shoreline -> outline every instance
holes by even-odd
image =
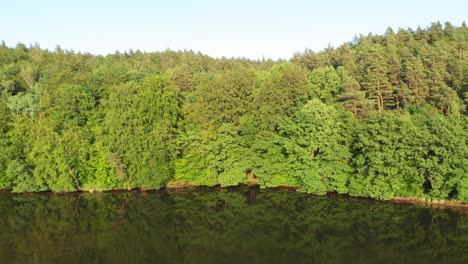
[[[390,201],[394,203],[405,204],[417,204],[429,206],[434,207],[451,207],[464,208],[468,208],[468,203],[457,202],[448,200],[433,200],[425,198],[407,197],[395,197],[388,201]]]
[[[189,184],[180,184],[175,185],[171,185],[158,189],[146,189],[142,188],[126,189],[115,189],[98,191],[94,190],[87,190],[81,189],[70,192],[54,192],[50,191],[34,192],[13,193],[11,189],[0,189],[0,193],[19,194],[49,193],[58,194],[87,193],[93,194],[94,193],[112,193],[135,192],[139,192],[170,191],[193,190],[205,190],[234,188],[238,187],[243,188],[243,187],[252,188],[259,188],[258,185],[241,184],[237,186],[226,187],[216,186],[196,186]],[[420,205],[439,208],[456,208],[460,209],[464,208],[468,209],[468,203],[459,202],[447,200],[435,200],[428,198],[406,197],[398,196],[388,200],[380,200],[369,197],[353,196],[345,194],[328,193],[324,195],[314,195],[318,197],[337,198],[341,197],[354,199],[365,200],[380,202],[388,202],[396,204],[405,204]],[[297,190],[298,186],[279,186],[277,187],[266,188],[266,190],[275,190],[291,192]],[[313,195],[312,193],[307,195]]]

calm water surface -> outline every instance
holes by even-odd
[[[466,212],[449,209],[426,208],[418,206],[343,198],[318,197],[294,192],[273,190],[259,191],[255,189],[235,188],[173,191],[79,194],[16,194],[0,193],[0,263],[468,263],[468,216]]]

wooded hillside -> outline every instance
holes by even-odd
[[[213,58],[190,51],[145,53],[134,51],[101,56],[64,51],[58,47],[54,52],[21,44],[12,49],[2,42],[0,49],[0,188],[12,188],[14,192],[128,189],[136,188],[153,189],[172,184],[212,185],[230,186],[246,183],[249,176],[254,177],[261,187],[298,186],[300,191],[316,194],[331,192],[384,199],[400,196],[468,201],[468,58],[468,29],[465,22],[459,27],[449,24],[434,23],[429,27],[394,31],[390,29],[383,35],[360,36],[336,48],[329,47],[320,52],[306,51],[295,54],[290,61],[283,61]]]

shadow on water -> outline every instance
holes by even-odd
[[[320,197],[282,190],[260,190],[256,187],[242,188],[110,193],[81,193],[61,195],[49,193],[24,195],[0,193],[0,262],[5,263],[268,263],[350,263],[407,263],[468,263],[468,215],[451,210],[337,197]]]

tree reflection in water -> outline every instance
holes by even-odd
[[[4,263],[182,263],[337,263],[403,263],[435,262],[440,263],[468,263],[468,214],[459,211],[336,197],[318,197],[295,192],[275,190],[260,190],[256,188],[230,188],[226,189],[206,189],[198,190],[78,194],[0,194],[0,260]]]

